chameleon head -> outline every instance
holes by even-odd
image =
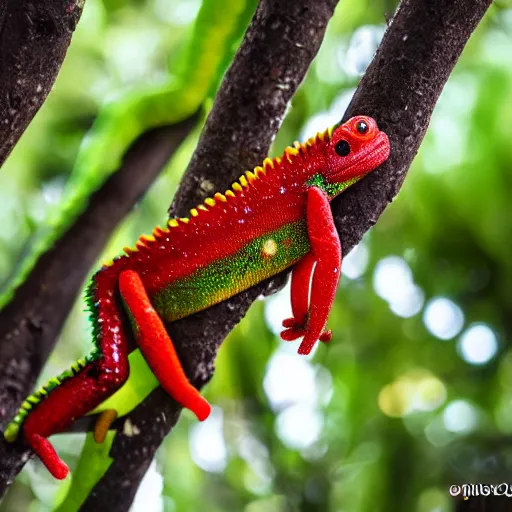
[[[379,130],[376,122],[373,118],[365,116],[356,116],[335,128],[326,149],[328,166],[327,172],[325,177],[327,182],[332,185],[336,195],[350,185],[380,165],[388,158],[390,151],[389,139],[385,133]]]

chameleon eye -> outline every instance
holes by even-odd
[[[365,121],[361,120],[356,125],[356,129],[360,134],[364,135],[368,132],[369,128],[368,124]]]
[[[345,140],[340,140],[335,146],[335,152],[340,156],[347,156],[350,152],[350,147],[349,143]]]

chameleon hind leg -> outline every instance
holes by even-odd
[[[308,233],[312,250],[295,267],[292,274],[292,306],[293,318],[284,320],[283,325],[286,329],[280,334],[285,341],[290,341],[304,335],[304,337],[298,350],[299,354],[309,354],[316,341],[330,341],[332,334],[325,327],[333,303],[341,272],[341,247],[327,196],[320,188],[313,187],[308,190],[307,203],[307,219]]]
[[[35,452],[53,476],[58,479],[67,477],[68,467],[60,458],[47,438],[56,433],[66,431],[76,419],[91,411],[112,394],[125,382],[129,374],[128,351],[128,341],[122,326],[122,310],[115,299],[107,299],[99,308],[99,315],[102,319],[101,344],[96,359],[89,358],[87,364],[73,375],[69,375],[53,389],[30,412],[22,424],[23,439]]]
[[[210,415],[211,408],[209,404],[189,382],[182,367],[169,335],[160,317],[151,304],[143,283],[138,273],[134,271],[128,270],[121,273],[119,277],[119,288],[127,310],[132,320],[136,342],[149,366],[165,391],[181,405],[191,410],[201,422]]]

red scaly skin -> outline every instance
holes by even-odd
[[[189,220],[171,220],[168,228],[156,228],[152,237],[141,237],[135,250],[126,250],[127,254],[101,269],[93,278],[93,311],[100,357],[53,390],[28,416],[23,425],[24,438],[56,478],[65,478],[68,468],[59,458],[46,438],[53,434],[67,430],[74,420],[94,409],[125,382],[129,374],[128,353],[138,347],[164,389],[182,405],[192,410],[201,421],[208,416],[211,408],[187,380],[163,322],[176,320],[193,312],[184,305],[182,311],[158,309],[154,298],[163,290],[172,289],[173,284],[242,251],[258,238],[299,222],[306,222],[310,249],[305,251],[301,259],[288,262],[287,266],[294,264],[291,295],[293,318],[284,321],[283,339],[292,340],[304,335],[298,353],[308,354],[317,340],[330,341],[331,334],[325,328],[341,273],[341,248],[328,201],[386,160],[389,154],[389,141],[372,118],[359,116],[334,129],[332,135],[320,134],[306,143],[287,150],[281,159],[265,160],[263,166],[241,178],[225,195],[217,194],[195,210]],[[255,284],[253,277],[230,289],[216,291],[199,310],[221,301]],[[271,259],[274,254],[269,250],[261,255]],[[258,270],[258,280],[269,277]]]

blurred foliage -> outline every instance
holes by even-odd
[[[210,420],[198,425],[187,411],[160,451],[139,492],[133,510],[276,512],[280,511],[393,512],[450,512],[456,503],[447,491],[451,483],[507,481],[512,469],[512,293],[512,216],[509,211],[512,203],[512,11],[504,1],[494,5],[468,45],[439,102],[425,140],[399,196],[366,238],[344,261],[344,278],[329,322],[334,334],[333,343],[320,346],[310,358],[296,356],[296,346],[278,341],[279,322],[288,315],[288,290],[257,304],[220,349],[215,377],[204,392],[216,409]],[[196,0],[89,0],[56,86],[0,174],[0,282],[6,280],[25,251],[33,232],[59,198],[81,140],[104,100],[128,87],[163,77],[200,5]],[[383,32],[386,17],[394,11],[395,1],[342,0],[330,25],[325,41],[276,139],[274,151],[338,121]],[[109,257],[163,219],[194,142],[184,148],[112,238],[105,252]],[[38,461],[29,463],[2,504],[0,510],[48,511],[55,503],[58,487]],[[90,349],[89,328],[79,299],[41,380],[46,380]],[[79,453],[79,435],[65,435],[55,440],[59,451],[74,468]]]

